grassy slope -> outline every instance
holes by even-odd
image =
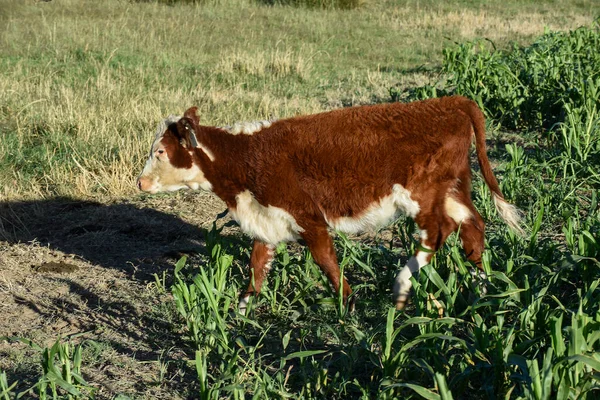
[[[423,74],[406,72],[420,66],[434,68],[440,61],[441,48],[453,42],[484,35],[502,44],[510,40],[525,41],[548,26],[554,29],[566,29],[589,23],[600,8],[592,2],[517,3],[496,1],[485,4],[465,1],[450,5],[435,2],[373,3],[356,10],[345,11],[271,7],[245,1],[175,6],[120,1],[88,2],[66,1],[43,3],[3,1],[0,52],[0,196],[35,198],[57,195],[107,197],[133,194],[133,183],[157,120],[171,113],[178,113],[194,103],[200,107],[205,124],[226,124],[237,121],[309,113],[345,105],[388,101],[388,87],[423,82]]]

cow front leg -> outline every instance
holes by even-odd
[[[436,251],[442,246],[446,239],[459,225],[445,214],[438,210],[437,213],[428,214],[422,213],[415,220],[421,229],[420,238],[420,244],[413,257],[411,257],[403,268],[396,277],[393,288],[393,294],[395,305],[397,310],[402,310],[407,302],[412,285],[410,278],[424,266],[428,264]]]
[[[305,231],[302,236],[308,247],[316,263],[325,274],[333,287],[334,293],[339,294],[341,273],[339,266],[332,239],[325,227],[321,228],[315,229]],[[343,284],[342,292],[344,305],[346,305],[349,297],[352,291],[345,278],[343,278],[342,286]]]
[[[434,251],[425,245],[422,240],[421,247],[409,260],[402,270],[398,273],[394,282],[393,293],[395,305],[397,310],[402,310],[406,303],[410,294],[410,290],[412,286],[410,279],[415,273],[430,262]]]
[[[245,315],[250,296],[259,294],[265,278],[271,267],[271,263],[274,256],[274,246],[270,245],[258,240],[254,240],[250,261],[250,281],[247,289],[241,297],[238,308],[240,314]]]

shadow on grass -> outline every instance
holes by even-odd
[[[46,200],[7,202],[0,202],[0,239],[9,243],[25,243],[36,242],[51,249],[74,255],[79,258],[94,264],[124,272],[136,279],[147,279],[163,268],[165,263],[159,259],[174,258],[186,253],[199,253],[204,250],[203,241],[207,230],[186,222],[176,216],[127,202],[110,204],[61,198]]]

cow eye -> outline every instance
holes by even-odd
[[[158,151],[157,149],[158,154],[163,154],[165,151],[163,149],[159,149]]]

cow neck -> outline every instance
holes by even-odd
[[[206,177],[212,186],[212,191],[218,196],[230,207],[235,207],[235,196],[247,188],[248,173],[247,162],[247,157],[251,144],[252,136],[246,135],[232,135],[219,128],[207,127],[202,128],[203,134],[199,139],[206,148],[211,151],[214,157],[214,161],[212,161],[204,154],[199,158],[200,162],[200,167]]]

